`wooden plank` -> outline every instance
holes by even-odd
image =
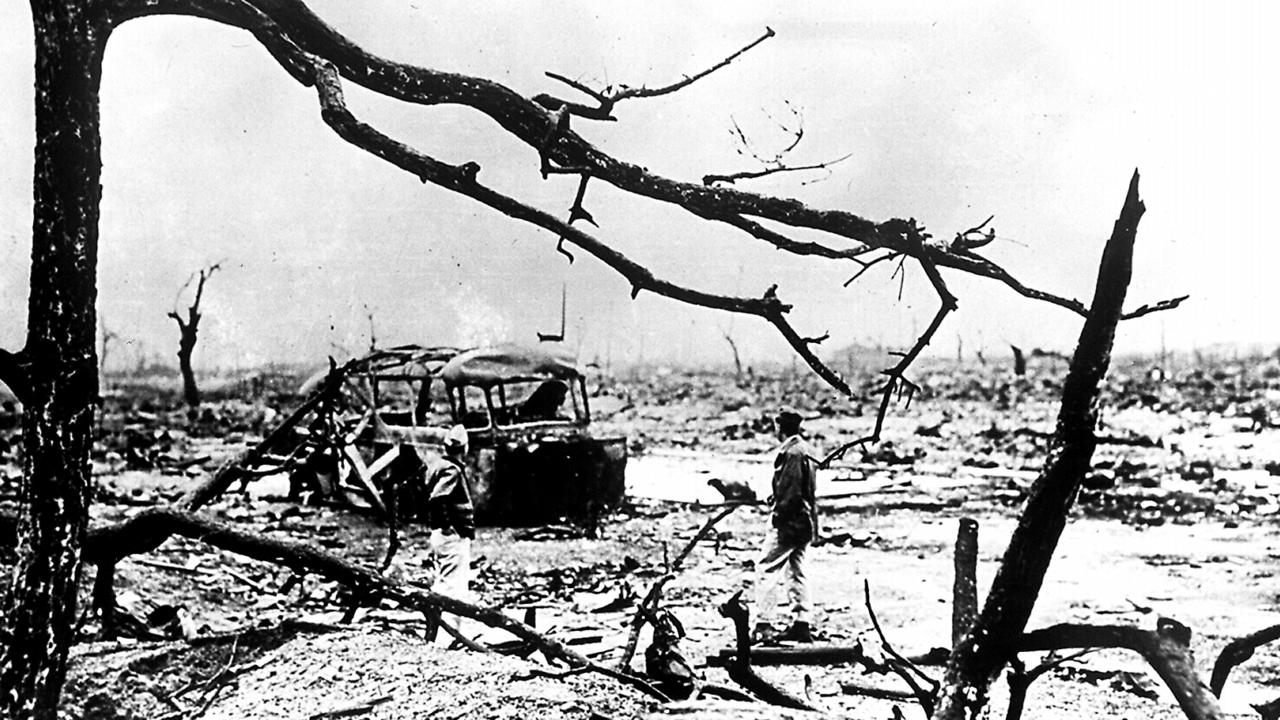
[[[653,712],[643,716],[643,720],[667,720],[673,718],[684,720],[820,720],[834,716],[816,712],[792,709],[761,703],[753,703],[719,700],[700,700],[660,704]]]
[[[374,478],[391,464],[399,454],[400,450],[400,445],[395,445],[385,453],[368,466],[367,471],[370,478]]]
[[[372,482],[372,477],[369,473],[368,469],[359,453],[353,446],[347,445],[342,448],[342,453],[351,465],[354,475],[368,495],[370,502],[383,517],[387,516],[387,511],[380,494]]]
[[[753,646],[750,653],[751,664],[755,666],[800,665],[831,665],[849,663],[865,658],[865,653],[860,645],[846,646],[831,644],[814,643],[801,645]],[[707,657],[707,665],[713,667],[725,667],[730,659],[736,654],[736,649],[722,649],[716,655]]]
[[[796,644],[789,643],[782,645],[753,645],[750,653],[752,666],[805,665],[834,665],[859,662],[867,657],[861,645],[843,645],[828,643]],[[946,649],[935,649],[923,655],[908,657],[911,661],[919,665],[936,665],[945,663],[947,653]],[[733,648],[726,648],[706,658],[706,664],[710,667],[725,667],[737,651]]]

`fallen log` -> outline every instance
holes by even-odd
[[[98,567],[93,592],[93,603],[104,615],[104,628],[109,624],[115,608],[114,573],[117,562],[128,556],[153,551],[175,534],[248,557],[286,567],[297,573],[315,574],[349,587],[353,595],[368,603],[388,599],[404,607],[426,613],[444,612],[478,621],[484,625],[509,632],[539,650],[548,660],[608,675],[665,702],[669,697],[639,677],[600,665],[557,641],[508,616],[499,609],[468,603],[433,591],[408,586],[325,551],[301,543],[273,538],[242,530],[200,515],[166,508],[145,510],[120,524],[90,529],[82,558]]]
[[[781,708],[775,705],[717,700],[699,700],[663,704],[650,713],[644,716],[644,720],[662,720],[676,717],[680,720],[821,720],[832,716],[818,712],[796,709]]]
[[[861,645],[815,644],[777,646],[759,645],[751,647],[751,660],[753,665],[762,666],[805,665],[824,666],[848,664],[864,664],[868,659]],[[905,657],[914,664],[936,666],[944,664],[949,656],[949,651],[944,648],[935,648],[924,654]],[[714,655],[707,657],[706,664],[710,667],[729,667],[737,653],[736,648],[723,648]]]
[[[1191,630],[1177,621],[1161,617],[1154,632],[1131,626],[1059,624],[1025,633],[1016,644],[1016,652],[1089,648],[1122,648],[1137,652],[1147,661],[1169,688],[1186,716],[1191,720],[1216,720],[1223,715],[1216,698],[1197,674],[1190,648]]]

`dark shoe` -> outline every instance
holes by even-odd
[[[814,637],[809,623],[804,621],[795,621],[788,629],[781,633],[776,638],[777,640],[788,641],[799,643],[814,643]]]
[[[779,634],[769,623],[757,623],[750,636],[751,644],[756,645],[763,645],[776,644]]]

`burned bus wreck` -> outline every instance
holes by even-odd
[[[319,399],[307,420],[297,422],[289,466],[292,497],[364,505],[377,512],[411,520],[417,513],[412,466],[396,460],[411,454],[426,465],[439,461],[444,435],[453,424],[465,426],[469,439],[468,478],[479,524],[511,526],[541,524],[565,520],[590,526],[619,506],[625,494],[626,441],[621,437],[598,437],[592,433],[586,378],[569,357],[543,347],[501,346],[460,350],[409,345],[382,350],[315,376],[303,387]]]

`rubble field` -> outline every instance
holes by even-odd
[[[122,561],[116,580],[119,604],[150,625],[157,639],[98,640],[97,619],[85,613],[66,690],[66,717],[133,718],[527,717],[568,718],[698,717],[700,705],[660,706],[639,691],[596,673],[559,677],[537,656],[484,655],[426,640],[422,616],[385,603],[344,617],[349,602],[338,586],[175,537],[154,552]],[[1204,676],[1227,641],[1280,622],[1280,538],[1280,359],[1186,359],[1157,373],[1150,362],[1116,362],[1100,405],[1100,444],[1029,627],[1069,621],[1155,627],[1157,617],[1171,617],[1191,627],[1196,658]],[[979,590],[990,584],[1021,503],[1041,464],[1065,362],[1051,355],[1033,355],[1023,378],[995,365],[934,362],[915,372],[920,393],[891,410],[882,443],[849,455],[819,477],[823,541],[812,550],[809,572],[823,641],[879,647],[863,601],[863,580],[889,640],[907,655],[950,644],[952,552],[959,517],[973,517],[980,524]],[[637,603],[721,501],[707,479],[740,480],[767,496],[773,444],[768,418],[784,405],[802,412],[810,440],[824,451],[867,432],[874,402],[847,403],[800,374],[651,371],[596,379],[596,431],[628,437],[628,500],[593,539],[569,527],[482,528],[473,549],[476,595],[608,666],[619,659]],[[94,524],[112,522],[169,501],[268,430],[297,398],[258,379],[252,385],[228,381],[197,416],[188,418],[162,383],[118,382],[107,395],[95,472]],[[753,590],[753,563],[769,525],[764,506],[741,506],[696,547],[663,596],[688,633],[680,648],[710,683],[733,685],[713,658],[733,643],[733,627],[715,608],[737,590]],[[1065,664],[1031,686],[1024,718],[1182,717],[1170,694],[1137,655],[1104,650]],[[310,543],[375,568],[385,554],[388,530],[370,516],[350,509],[288,503],[278,479],[266,478],[209,506],[204,513],[258,533]],[[845,694],[847,684],[904,690],[899,680],[840,665],[761,667],[758,671],[836,717],[924,717],[915,703]],[[1263,647],[1232,673],[1221,701],[1231,717],[1258,717],[1249,705],[1280,697],[1280,646]],[[427,573],[426,534],[410,526],[388,572],[410,582]],[[16,430],[9,425],[0,451],[10,493],[17,470]],[[876,392],[875,365],[844,368],[868,399]],[[511,637],[468,621],[462,630],[489,644]],[[991,717],[1003,716],[1006,686],[997,682]],[[788,717],[801,715],[749,708],[737,716]],[[631,666],[643,670],[647,629]]]

